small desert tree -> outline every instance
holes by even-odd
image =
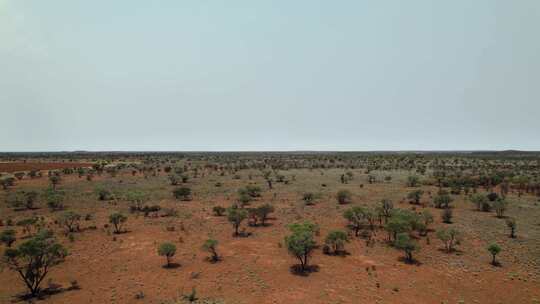
[[[423,195],[423,191],[421,190],[415,190],[411,192],[407,195],[407,198],[413,202],[413,203],[417,205],[420,204],[420,200],[422,195]]]
[[[287,247],[289,253],[294,256],[299,260],[300,264],[300,270],[305,271],[308,265],[308,260],[312,252],[316,248],[316,243],[314,239],[314,235],[317,228],[317,226],[310,222],[306,222],[302,223],[289,225],[289,229],[292,231],[291,235],[285,237],[285,243]]]
[[[492,260],[491,264],[493,265],[497,265],[498,263],[496,260],[496,256],[502,251],[501,247],[497,244],[495,243],[491,243],[487,248],[488,252],[492,255]]]
[[[487,197],[485,195],[476,193],[478,194],[473,194],[470,198],[470,200],[475,206],[478,211],[489,211],[490,207]]]
[[[446,252],[451,253],[454,249],[455,245],[459,245],[461,241],[461,232],[458,230],[454,228],[451,228],[447,229],[442,229],[438,231],[437,232],[437,238],[441,240],[444,243]]]
[[[260,221],[262,226],[265,226],[265,222],[268,218],[268,215],[273,212],[274,212],[274,207],[271,205],[267,203],[268,204],[265,204],[256,208],[255,211],[256,214]]]
[[[429,210],[424,210],[420,215],[420,219],[423,224],[421,229],[420,232],[421,235],[425,236],[429,230],[429,225],[434,222],[434,218],[433,216]]]
[[[442,211],[441,215],[441,219],[442,219],[444,223],[450,224],[452,223],[453,213],[452,209],[448,208],[446,208]]]
[[[348,234],[343,231],[339,230],[334,230],[329,232],[325,240],[325,245],[330,247],[332,250],[334,254],[339,254],[338,253],[343,251],[344,249],[345,243],[349,242],[348,236],[346,235]]]
[[[504,212],[506,211],[507,207],[508,204],[506,200],[499,198],[493,203],[493,207],[495,210],[498,218],[500,218],[504,217]]]
[[[16,240],[16,231],[12,229],[8,229],[3,231],[0,233],[0,242],[5,244],[7,247],[11,247],[11,246]]]
[[[43,230],[32,238],[19,245],[17,248],[10,248],[6,249],[2,262],[10,269],[17,272],[22,280],[26,285],[32,296],[36,296],[40,290],[40,286],[52,267],[62,262],[64,258],[67,254],[67,250],[61,245],[57,243],[51,231]]]
[[[186,187],[182,187],[175,189],[173,192],[174,197],[177,199],[184,201],[190,201],[191,199],[192,192],[190,188]]]
[[[115,230],[113,231],[117,234],[123,232],[123,227],[124,223],[128,220],[127,216],[123,215],[122,213],[116,212],[114,213],[112,213],[109,217],[109,222],[114,225]]]
[[[66,211],[59,215],[57,220],[59,224],[65,226],[68,230],[68,232],[74,232],[78,226],[79,222],[81,218],[81,215],[73,211]]]
[[[399,233],[396,238],[394,245],[397,248],[403,250],[405,254],[405,258],[407,262],[412,262],[413,260],[413,252],[418,251],[420,247],[419,246],[415,241],[411,239],[408,233]]]
[[[408,176],[407,181],[407,186],[410,187],[416,187],[420,184],[419,183],[420,180],[418,176],[412,175],[413,176]]]
[[[224,207],[220,206],[214,206],[212,210],[213,210],[214,214],[217,216],[221,216],[225,213],[226,209]]]
[[[238,237],[239,233],[238,230],[242,222],[243,221],[247,218],[248,214],[247,210],[238,208],[228,208],[227,211],[227,218],[229,222],[233,225],[234,231],[234,235]]]
[[[361,228],[364,222],[364,210],[362,207],[356,206],[348,209],[344,211],[343,216],[344,218],[348,220],[350,228],[355,231],[355,236],[358,236]]]
[[[166,263],[167,261],[166,267],[170,267],[171,266],[170,262],[171,258],[175,255],[176,251],[176,247],[173,243],[167,242],[160,244],[158,248],[158,255],[161,256],[165,256],[166,258]]]
[[[205,241],[202,247],[203,250],[210,253],[211,255],[209,258],[210,261],[215,262],[219,261],[219,256],[217,252],[217,249],[218,241],[214,239],[209,239]]]
[[[515,238],[516,237],[515,232],[517,225],[516,220],[513,218],[509,218],[506,220],[506,224],[509,229],[510,227],[510,236],[511,238]]]
[[[49,181],[53,190],[56,190],[57,185],[60,184],[61,180],[61,177],[59,175],[55,174],[49,177]]]
[[[336,197],[337,200],[339,204],[346,204],[351,203],[352,197],[352,195],[350,191],[346,190],[341,190],[337,192]]]
[[[437,208],[442,208],[446,209],[450,208],[450,203],[452,202],[452,198],[447,194],[438,194],[434,199],[434,206]]]

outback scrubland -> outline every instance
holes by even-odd
[[[0,303],[34,302],[39,303],[540,303],[540,153],[505,152],[404,153],[276,153],[87,153],[0,153],[0,250],[2,257],[0,277]]]

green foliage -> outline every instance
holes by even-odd
[[[181,187],[174,190],[173,189],[173,194],[175,198],[184,201],[189,201],[192,199],[191,194],[192,196],[192,192],[190,188],[186,187]]]
[[[217,216],[222,216],[225,212],[226,210],[227,209],[221,206],[214,206],[212,210],[213,210],[214,214]]]
[[[332,248],[332,249],[335,255],[336,254],[344,250],[344,247],[345,243],[349,242],[349,239],[346,232],[339,230],[332,230],[334,231],[330,231],[326,237],[325,242],[326,245]]]
[[[31,239],[21,244],[16,249],[8,248],[5,252],[2,262],[10,269],[18,273],[20,277],[33,296],[37,295],[40,290],[40,286],[52,267],[62,262],[64,258],[67,254],[67,250],[57,242],[50,231],[43,230]]]
[[[413,262],[413,255],[412,257],[413,252],[418,251],[420,248],[418,244],[413,240],[410,237],[407,233],[399,233],[396,238],[394,245],[395,247],[404,251],[406,260],[409,262]]]
[[[81,215],[72,211],[66,211],[64,212],[58,216],[58,220],[57,218],[59,224],[65,226],[68,230],[68,232],[73,232],[78,228],[80,219],[81,219]]]
[[[413,176],[408,176],[407,181],[407,186],[410,187],[417,187],[419,184],[420,180],[418,176],[412,175]]]
[[[507,219],[506,220],[506,224],[509,229],[510,227],[510,236],[511,238],[515,238],[515,231],[517,227],[517,223],[515,219],[513,218],[509,218]]]
[[[63,204],[65,197],[65,193],[61,191],[57,191],[51,188],[44,191],[43,195],[48,207],[52,211],[56,211],[64,209],[64,204]]]
[[[450,208],[450,203],[452,202],[452,198],[447,194],[440,194],[434,197],[434,206],[437,208]]]
[[[238,230],[242,222],[243,221],[247,218],[248,214],[247,210],[238,208],[228,208],[227,211],[227,217],[228,221],[232,224],[235,231],[233,235],[238,236],[239,234]]]
[[[123,215],[122,213],[116,212],[114,213],[112,213],[109,217],[109,222],[114,225],[115,229],[114,233],[118,234],[122,232],[123,232],[123,225],[127,220],[128,219],[127,216]]]
[[[445,250],[449,253],[453,251],[455,246],[455,245],[459,245],[461,241],[461,232],[458,230],[454,228],[450,228],[448,229],[444,229],[438,230],[436,234],[437,238],[443,242],[445,246]]]
[[[261,225],[264,226],[269,214],[273,212],[274,212],[274,207],[271,205],[267,203],[256,208],[255,211],[256,216],[258,217],[261,222]]]
[[[497,216],[497,217],[501,218],[504,217],[504,212],[506,211],[508,204],[508,202],[504,199],[498,198],[493,204],[493,208],[495,209]]]
[[[285,243],[287,247],[289,253],[297,258],[300,262],[301,271],[305,271],[308,264],[308,260],[312,252],[315,248],[316,244],[314,237],[315,230],[317,229],[317,225],[313,223],[309,222],[305,222],[301,223],[297,223],[289,225],[289,229],[291,230],[292,234],[285,237]]]
[[[420,204],[420,200],[422,195],[423,195],[423,191],[421,190],[415,190],[408,193],[407,198],[413,202],[411,203],[418,204],[416,205]]]
[[[337,192],[336,197],[337,200],[339,204],[347,204],[351,203],[352,199],[352,193],[348,190],[341,190]]]
[[[487,248],[488,252],[492,255],[492,263],[493,265],[497,265],[496,256],[502,251],[501,247],[497,244],[495,243],[491,243]]]
[[[11,247],[11,246],[16,240],[16,231],[13,229],[9,229],[2,231],[0,234],[0,242],[5,244],[7,247]]]
[[[211,253],[211,255],[209,259],[213,262],[217,262],[219,260],[219,256],[217,252],[217,249],[218,241],[214,239],[207,239],[204,243],[202,247],[203,250],[207,252]]]
[[[472,196],[471,194],[470,201],[477,207],[475,208],[479,211],[488,211],[492,208],[491,207],[488,200],[486,196],[481,194],[473,194]]]
[[[453,214],[452,209],[448,208],[445,208],[442,213],[441,216],[443,222],[448,224],[452,223]]]
[[[170,259],[175,255],[176,251],[176,247],[173,243],[167,242],[160,244],[158,248],[158,255],[161,256],[165,256],[167,261],[166,267],[170,267]]]

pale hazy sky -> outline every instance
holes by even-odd
[[[540,0],[367,1],[277,0],[167,1],[0,0],[0,151],[87,150],[344,150],[517,149],[540,150]]]

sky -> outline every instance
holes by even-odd
[[[416,0],[329,1],[309,0],[214,0],[173,1],[103,0],[0,0],[0,151],[59,151],[82,150],[103,151],[118,150],[133,151],[354,150],[540,150],[540,0],[454,0],[450,1]]]

